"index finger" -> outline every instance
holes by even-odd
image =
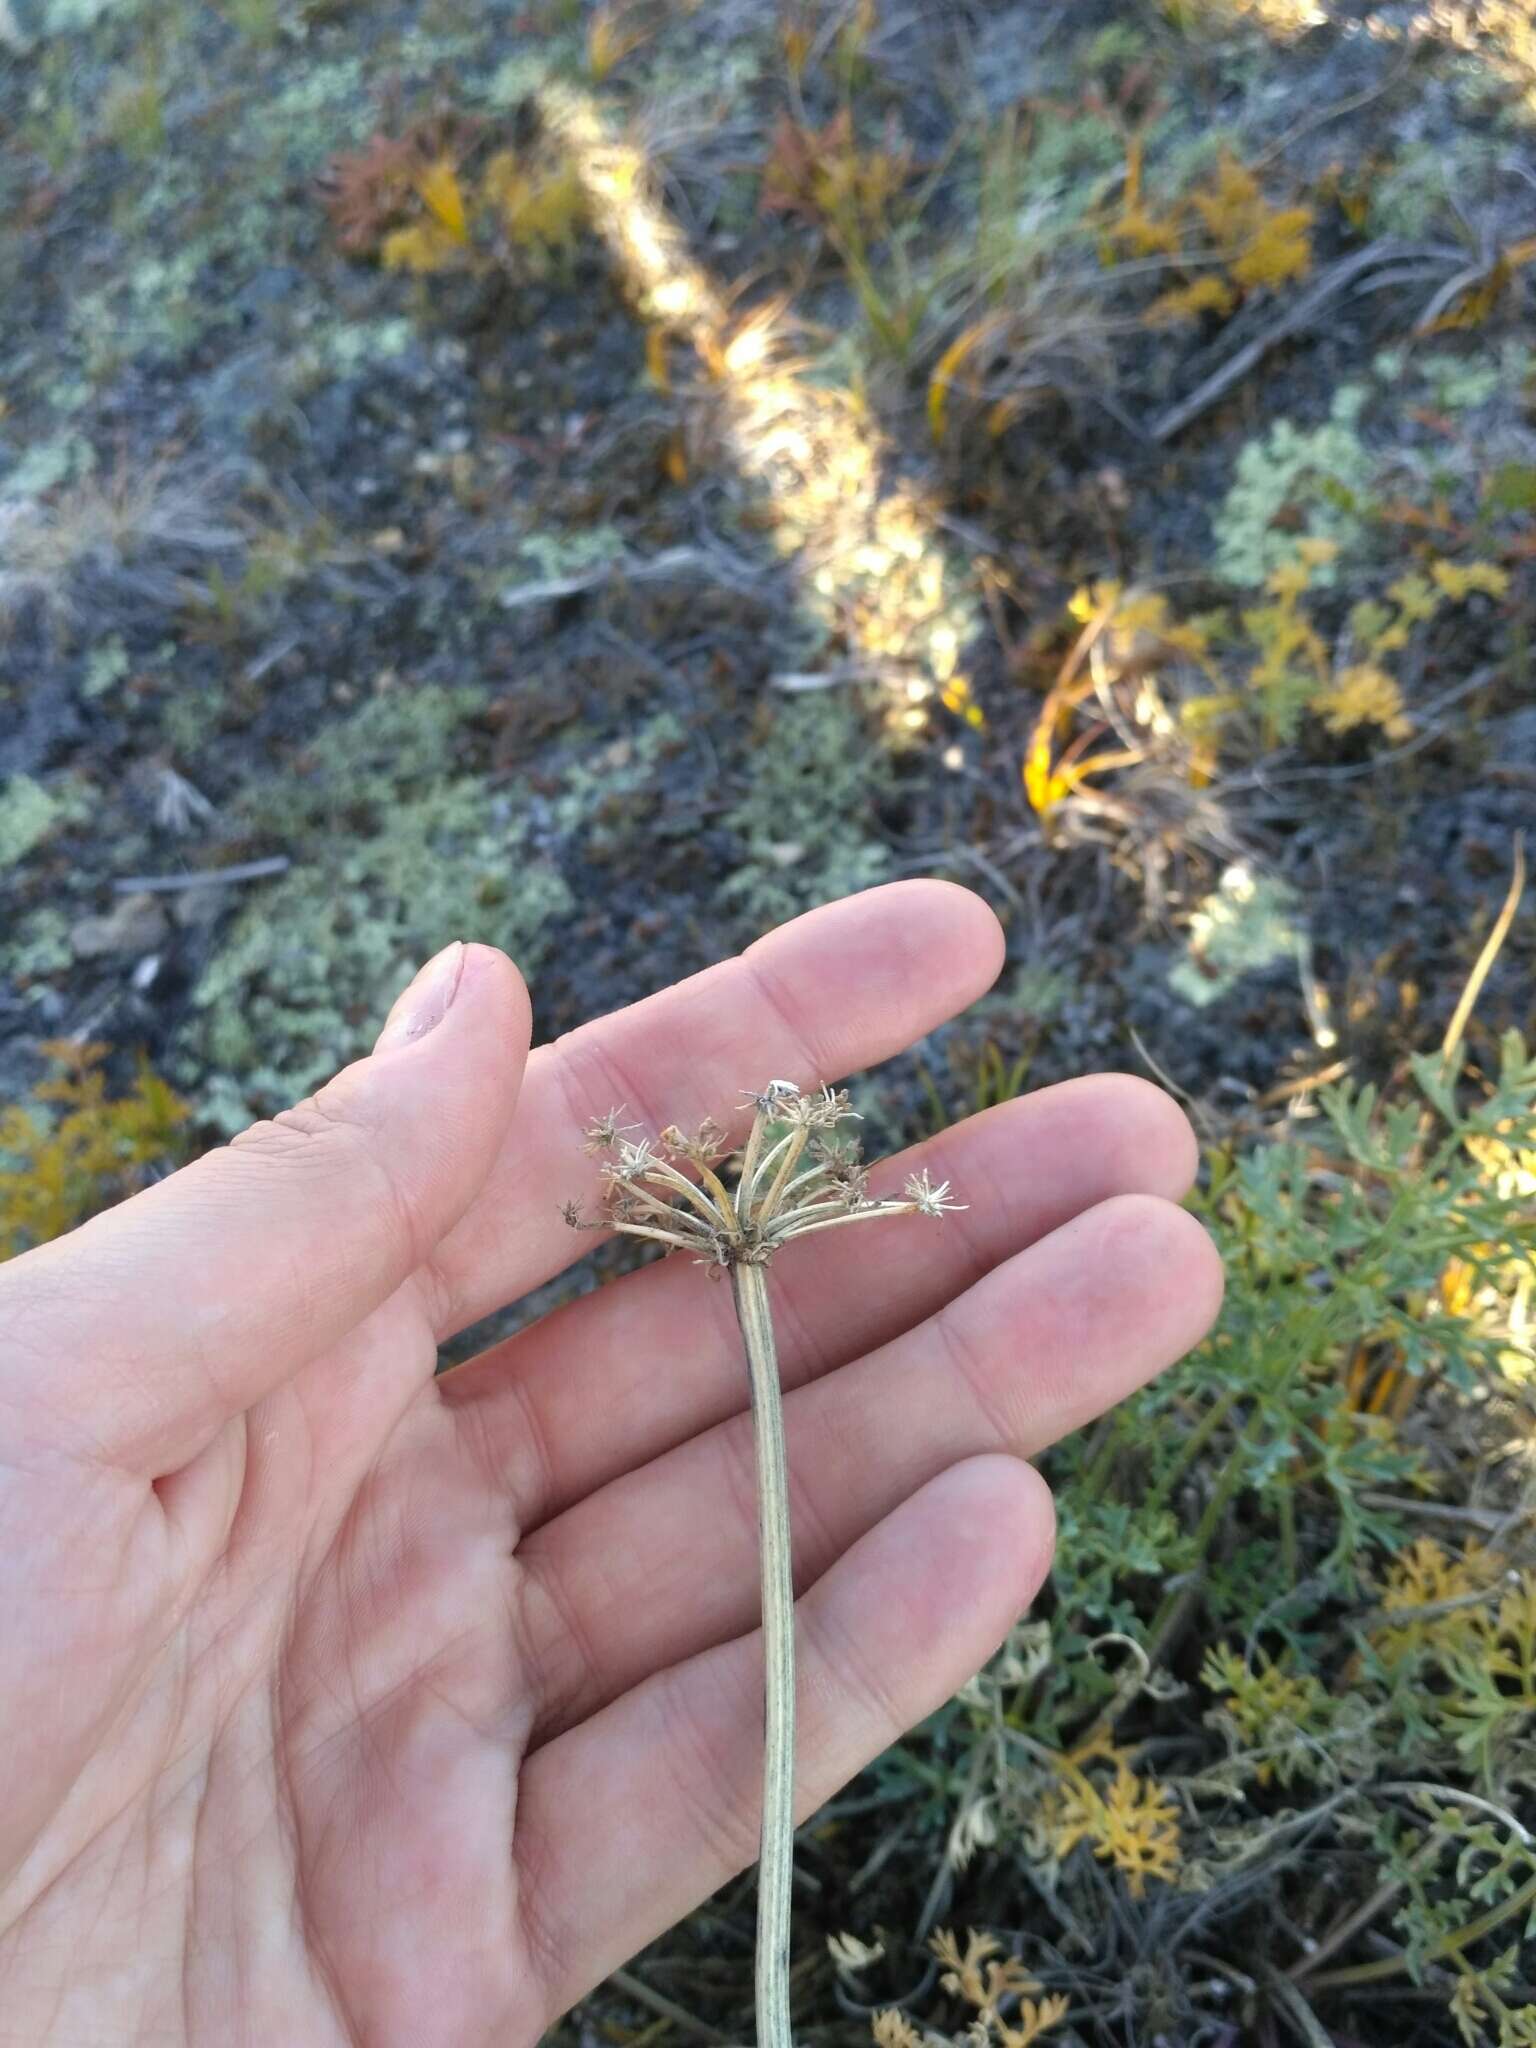
[[[619,1103],[644,1130],[697,1125],[707,1115],[735,1130],[743,1093],[779,1076],[808,1087],[831,1081],[902,1050],[985,992],[1001,966],[1004,940],[995,916],[977,895],[952,883],[916,880],[894,883],[810,912],[753,943],[744,953],[612,1015],[591,1022],[532,1054],[508,1138],[477,1199],[440,1247],[433,1264],[448,1310],[442,1335],[461,1329],[562,1271],[588,1248],[558,1214],[561,1201],[590,1192],[594,1176],[580,1149],[587,1124]]]

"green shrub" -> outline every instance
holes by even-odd
[[[1414,1062],[1415,1090],[1396,1100],[1345,1087],[1323,1096],[1318,1124],[1243,1154],[1217,1151],[1198,1205],[1224,1252],[1229,1292],[1217,1330],[1193,1356],[1052,1456],[1062,1535],[1048,1594],[992,1666],[891,1765],[956,1791],[947,1858],[998,1928],[1014,1926],[1034,1987],[1068,1994],[1084,2041],[1123,2039],[1106,2021],[1116,2009],[1162,2015],[1166,2039],[1241,2021],[1241,2038],[1336,2038],[1362,2032],[1360,1998],[1372,1999],[1379,2034],[1383,1999],[1439,2002],[1431,2038],[1510,2044],[1536,2039],[1536,2014],[1518,1952],[1536,1906],[1536,1839],[1518,1816],[1536,1772],[1536,1569],[1517,1539],[1528,1513],[1518,1471],[1536,1371],[1530,1320],[1536,1253],[1536,1058],[1511,1034],[1496,1078],[1474,1086],[1429,1057]]]

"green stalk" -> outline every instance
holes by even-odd
[[[794,1611],[787,1471],[781,1390],[764,1265],[738,1262],[730,1271],[749,1369],[757,1467],[765,1685],[764,1772],[758,1886],[755,1995],[758,2048],[792,2048],[789,2009],[790,1916],[794,1834]]]
[[[1424,1950],[1424,1961],[1458,1960],[1465,1949],[1488,1935],[1509,1920],[1523,1914],[1536,1900],[1536,1877],[1492,1909],[1462,1927],[1441,1935]],[[1396,1975],[1410,1973],[1410,1959],[1405,1951],[1370,1963],[1325,1972],[1309,1979],[1309,1989],[1340,1988],[1386,1981]]]
[[[1193,1542],[1194,1559],[1192,1569],[1202,1564],[1228,1507],[1243,1480],[1248,1450],[1259,1433],[1264,1417],[1263,1405],[1258,1405],[1230,1452],[1211,1497],[1194,1533]],[[1148,1630],[1149,1640],[1155,1644],[1184,1596],[1192,1588],[1187,1587],[1166,1593]]]

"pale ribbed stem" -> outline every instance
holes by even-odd
[[[792,2048],[789,2011],[790,1919],[794,1832],[794,1610],[787,1474],[782,1399],[764,1266],[744,1263],[732,1266],[732,1279],[750,1374],[757,1471],[765,1680],[764,1779],[759,1871],[755,1988],[758,2048]]]

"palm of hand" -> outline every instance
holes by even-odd
[[[0,1817],[0,2009],[28,2042],[532,2043],[559,2010],[754,1854],[759,1699],[750,1435],[728,1296],[678,1260],[599,1291],[444,1379],[431,1378],[437,1342],[570,1257],[553,1204],[576,1183],[575,1133],[627,1076],[636,1113],[698,1117],[768,1071],[821,1079],[885,1055],[978,991],[995,964],[984,911],[936,885],[906,885],[801,921],[748,957],[535,1057],[517,1094],[525,1013],[506,963],[478,951],[438,1028],[358,1066],[311,1106],[0,1277],[0,1594],[21,1677],[0,1681],[0,1731],[10,1784]],[[926,1148],[935,1173],[986,1195],[959,1230],[901,1237],[850,1291],[837,1244],[812,1239],[778,1270],[803,1643],[801,1803],[811,1807],[985,1659],[1037,1584],[1049,1554],[1049,1504],[1023,1460],[1198,1337],[1220,1287],[1205,1238],[1172,1204],[1191,1168],[1183,1120],[1141,1084],[1102,1078],[1008,1104]]]

